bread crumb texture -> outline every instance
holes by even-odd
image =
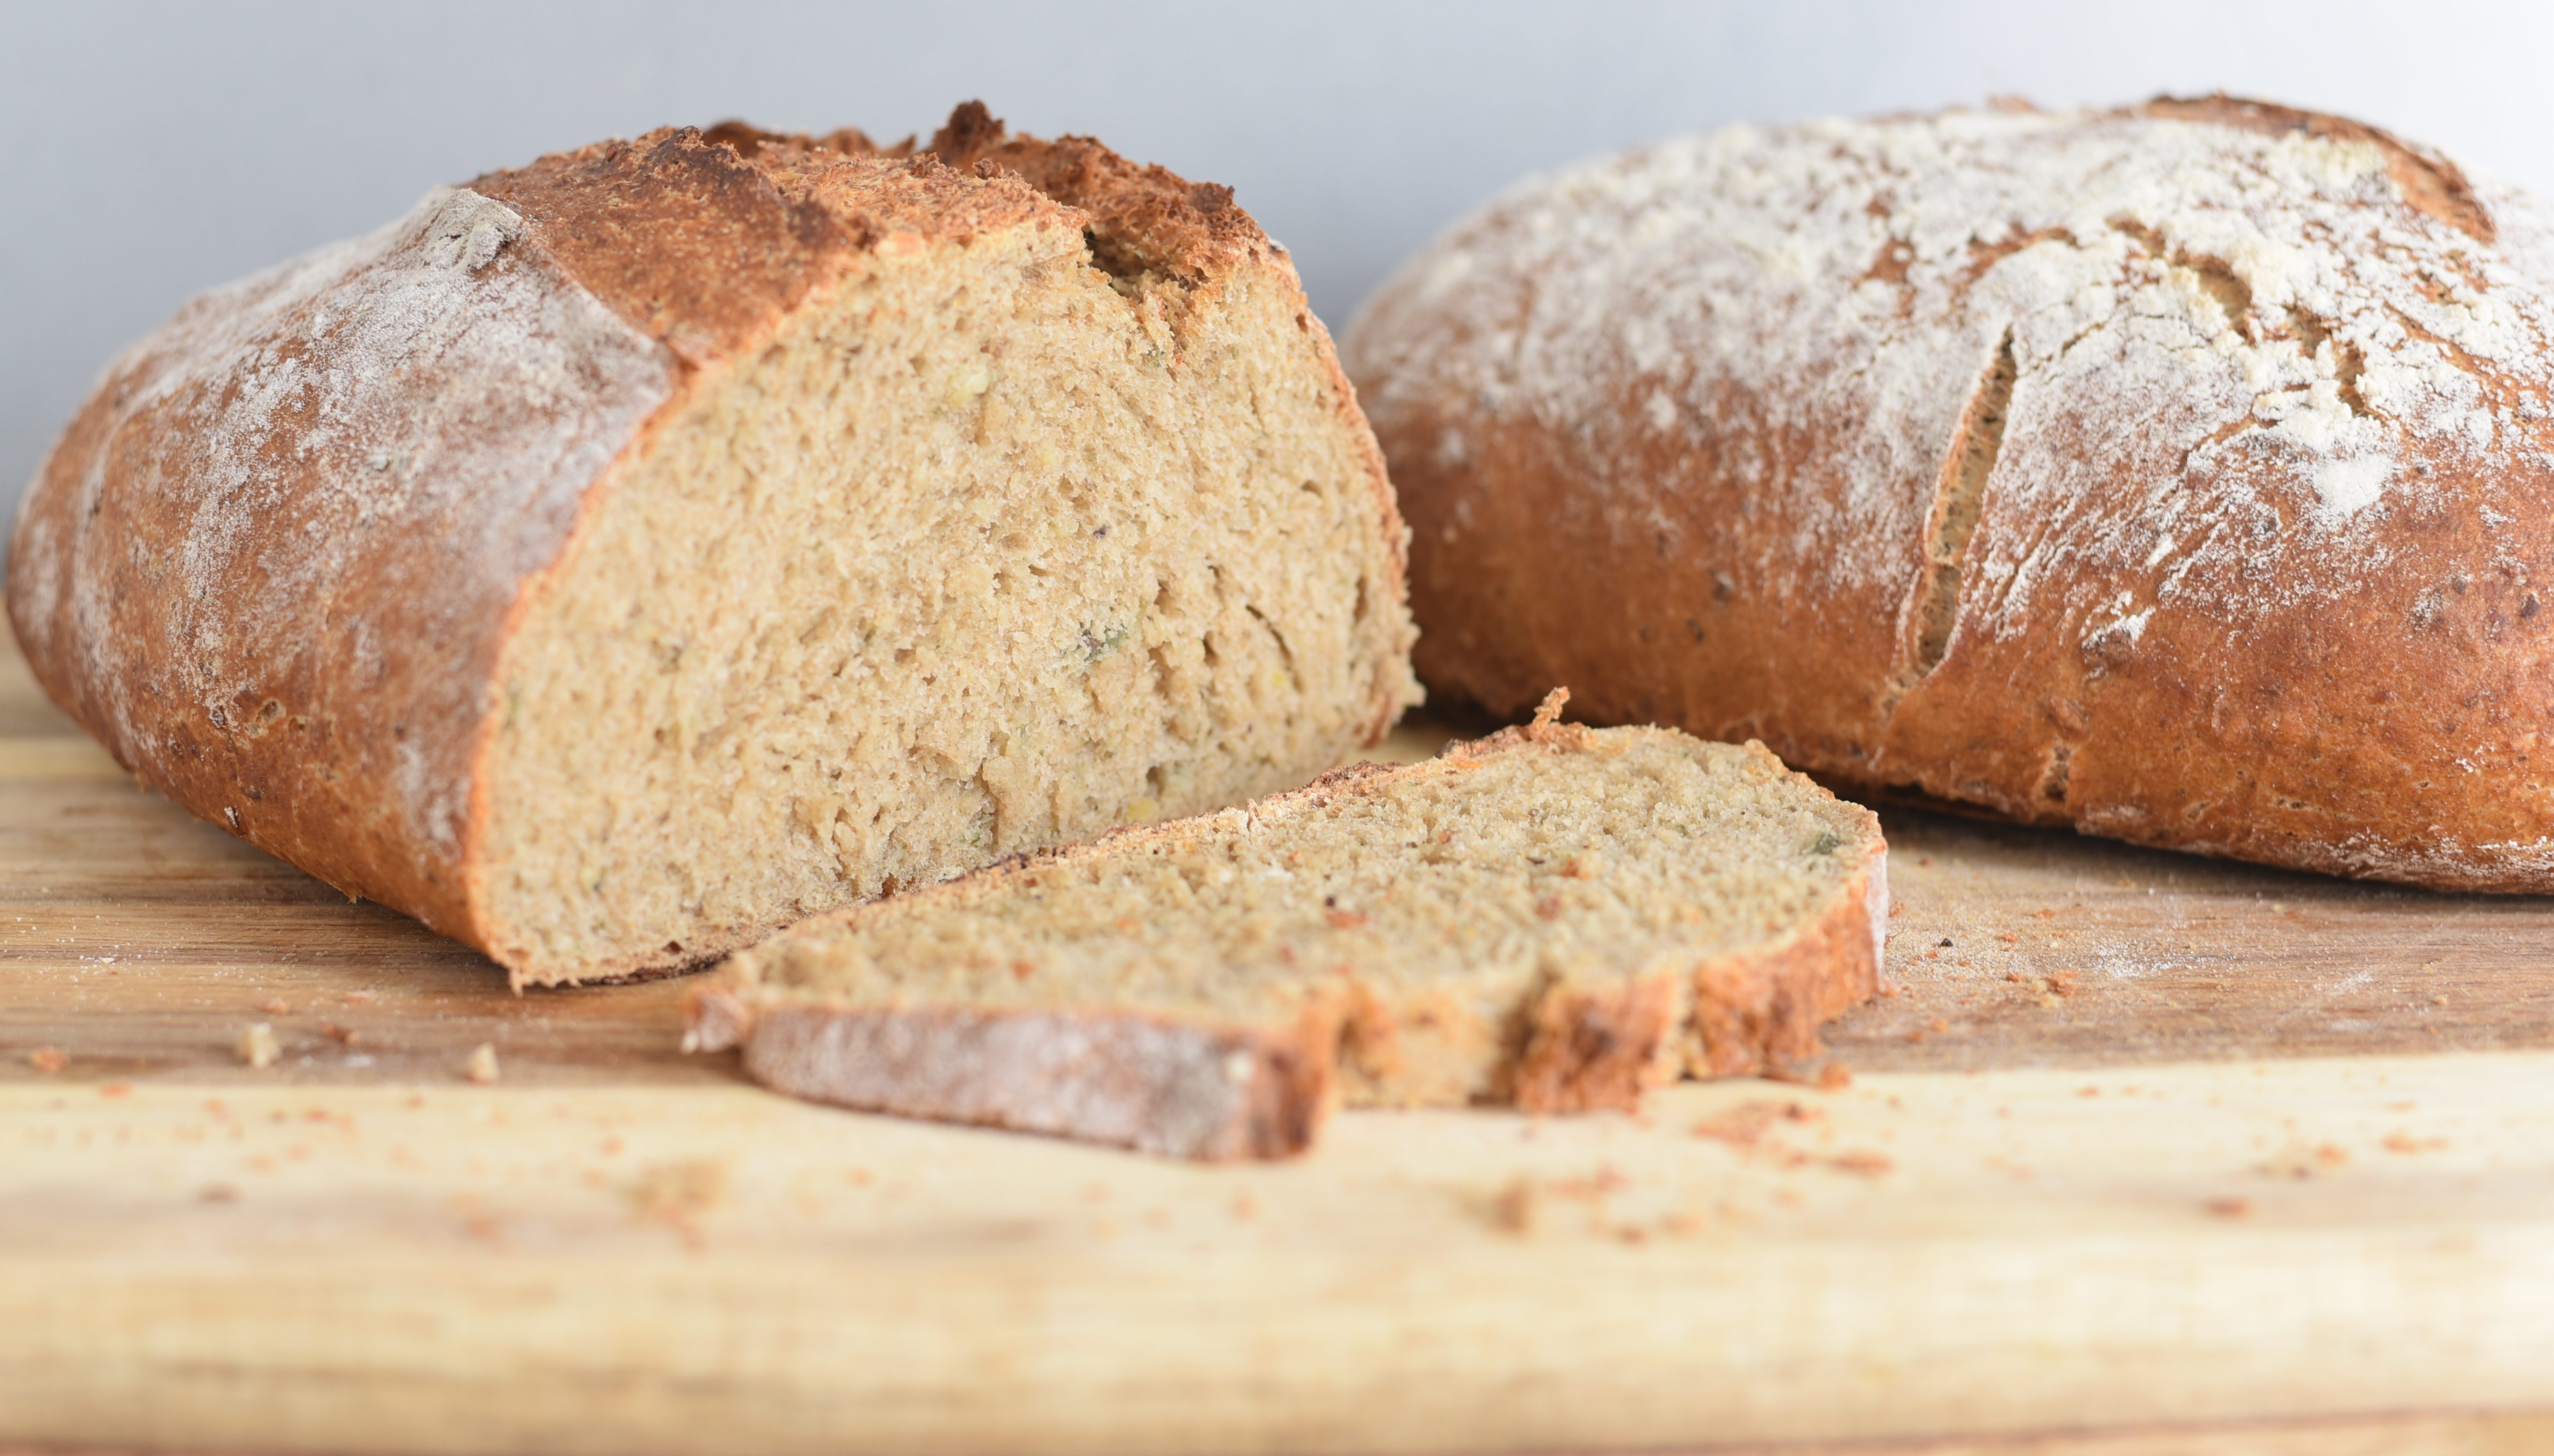
[[[743,1043],[748,1070],[784,1091],[857,1106],[1034,1130],[1201,1158],[1284,1154],[1304,1147],[1329,1104],[1404,1106],[1503,1103],[1549,1112],[1635,1107],[1645,1089],[1683,1073],[1721,1076],[1813,1056],[1818,1025],[1874,990],[1887,901],[1878,820],[1791,772],[1762,747],[1709,744],[1673,730],[1539,724],[1395,769],[1362,764],[1247,807],[1110,837],[804,924],[735,957],[693,1000],[691,1046],[702,1051]]]
[[[1723,130],[1526,180],[1411,260],[1359,318],[1347,351],[1412,520],[1423,676],[1503,712],[1564,679],[1594,721],[1670,721],[1716,737],[1760,736],[1789,761],[1864,785],[2173,847],[2466,889],[2554,889],[2554,783],[2529,766],[2554,698],[2539,573],[2554,566],[2554,235],[2543,203],[2359,122],[2217,96],[2109,111],[1997,110]]]
[[[13,541],[10,610],[40,680],[119,756],[191,810],[332,881],[481,947],[523,984],[697,966],[795,918],[1124,824],[1195,813],[1304,782],[1379,736],[1413,700],[1400,525],[1371,436],[1288,263],[1222,189],[1129,163],[1087,139],[1016,138],[972,102],[924,152],[725,127],[603,144],[435,192],[402,224],[199,299],[116,365],[49,462]]]

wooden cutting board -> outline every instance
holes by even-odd
[[[1676,1087],[1638,1118],[1346,1113],[1296,1163],[1219,1169],[802,1106],[744,1084],[731,1060],[678,1055],[680,982],[510,995],[493,965],[375,906],[354,904],[140,789],[40,700],[14,655],[0,659],[0,1448],[392,1451],[1480,1451],[1655,1447],[1914,1452],[2527,1451],[2554,1442],[2554,903],[2426,895],[2142,851],[2101,841],[1893,811],[1893,994],[1849,1015],[1828,1040],[1856,1076],[1836,1091],[1756,1081]],[[235,1051],[252,1022],[272,1027],[282,1060],[255,1070]],[[495,1049],[499,1082],[464,1079],[479,1046]],[[1402,757],[1436,746],[1416,728],[1394,739]]]

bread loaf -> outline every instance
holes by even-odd
[[[1219,188],[1126,162],[1090,139],[1015,139],[973,102],[923,151],[724,126],[608,143],[439,190],[387,229],[204,295],[114,363],[43,468],[11,539],[8,611],[38,680],[125,763],[185,807],[337,885],[485,950],[522,984],[619,976],[697,964],[804,915],[1135,820],[1190,814],[1304,781],[1379,735],[1412,698],[1399,523],[1372,440],[1286,257]]]
[[[1887,908],[1885,847],[1875,816],[1789,772],[1763,748],[1707,744],[1675,730],[1559,725],[1556,698],[1538,721],[1410,766],[1344,768],[1302,790],[1198,819],[1137,830],[808,922],[737,956],[692,997],[692,1049],[743,1047],[748,1071],[780,1091],[851,1106],[1028,1130],[1194,1158],[1275,1157],[1303,1149],[1334,1101],[1394,1107],[1498,1102],[1549,1113],[1636,1106],[1644,1089],[1680,1074],[1730,1075],[1813,1055],[1819,1025],[1875,990]]]
[[[1520,184],[1408,263],[1362,314],[1346,350],[1414,527],[1413,592],[1426,682],[1507,713],[1567,680],[1595,720],[1671,722],[1712,737],[1754,737],[1831,781],[2154,844],[2453,890],[2554,891],[2554,777],[2534,763],[2554,703],[2554,238],[2544,204],[2364,124],[2216,96],[2096,112],[2002,110],[1754,129],[1669,143]]]

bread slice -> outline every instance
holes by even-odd
[[[1884,842],[1876,817],[1788,770],[1763,746],[1710,744],[1669,728],[1592,729],[1554,723],[1558,694],[1537,721],[1403,768],[1359,764],[1250,806],[1104,838],[802,925],[734,958],[691,998],[689,1049],[743,1048],[748,1072],[779,1091],[854,1107],[1019,1129],[1201,1159],[1287,1156],[1306,1147],[1332,1103],[1394,1106],[1505,1103],[1547,1113],[1635,1106],[1645,1089],[1683,1073],[1725,1076],[1814,1055],[1817,1026],[1876,990],[1887,905]]]
[[[1196,813],[1302,783],[1376,739],[1414,696],[1398,518],[1371,437],[1287,257],[1219,187],[1128,162],[1089,139],[1016,138],[972,102],[923,150],[722,126],[602,144],[434,192],[404,222],[199,298],[116,363],[49,460],[16,527],[7,584],[10,616],[38,679],[124,762],[187,808],[331,882],[479,947],[530,984],[697,966],[806,915],[1129,823]]]

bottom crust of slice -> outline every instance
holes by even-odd
[[[1310,1036],[1285,1037],[1117,1013],[989,1012],[790,1006],[754,1014],[717,989],[695,995],[687,1047],[710,1051],[741,1042],[748,1074],[778,1092],[856,1109],[1042,1134],[1200,1161],[1287,1158],[1308,1148],[1333,1102],[1334,1048]]]

